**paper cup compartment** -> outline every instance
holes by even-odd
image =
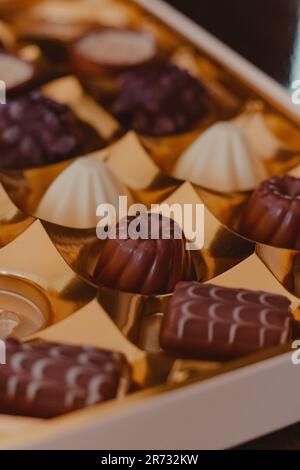
[[[173,179],[163,174],[145,151],[134,133],[129,133],[110,147],[73,160],[54,165],[17,172],[1,173],[0,178],[11,201],[25,213],[41,217],[45,220],[52,221],[51,213],[39,210],[39,205],[49,187],[53,184],[61,184],[54,192],[54,202],[52,197],[50,205],[55,211],[60,204],[67,213],[60,219],[66,225],[71,227],[74,219],[74,227],[80,227],[79,212],[91,213],[94,223],[90,223],[86,228],[95,228],[100,220],[96,216],[97,205],[105,203],[111,203],[110,197],[116,200],[120,196],[128,196],[128,207],[134,203],[142,203],[148,207],[152,204],[159,203],[177,189],[178,183]],[[113,194],[107,193],[107,178],[111,178],[110,184]],[[49,197],[45,207],[49,206]],[[54,222],[58,223],[54,213]],[[68,171],[65,177],[63,171]],[[100,194],[102,200],[97,200]]]
[[[300,298],[299,263],[299,251],[290,249],[277,247],[258,242],[255,240],[249,240],[256,245],[256,253],[270,270],[278,281],[290,292]],[[240,195],[236,194],[226,195],[211,192],[201,188],[195,188],[197,193],[219,221],[231,231],[237,234],[240,232],[240,221],[242,216],[245,212],[247,203],[250,197],[249,195]],[[294,172],[297,176],[298,166]],[[247,239],[245,235],[241,237]]]
[[[204,211],[204,220],[205,228],[204,245],[202,249],[197,249],[192,251],[192,261],[196,279],[203,281],[210,279],[234,266],[250,255],[254,249],[254,245],[246,240],[241,238],[228,230],[223,226],[219,222],[205,206]],[[65,261],[69,264],[73,271],[94,286],[96,286],[93,276],[96,264],[104,245],[105,241],[98,239],[94,229],[88,230],[73,229],[60,226],[47,222],[41,221],[50,238]],[[192,187],[187,182],[174,192],[159,205],[162,215],[171,216],[165,213],[166,208],[175,204],[179,204],[182,208],[186,203],[191,204],[192,210],[195,216],[196,205],[202,203],[202,201]]]
[[[17,318],[12,317],[2,318],[16,323],[12,333],[21,338],[28,337],[50,325],[54,324],[71,315],[96,296],[96,290],[86,284],[77,276],[71,270],[63,260],[48,237],[40,222],[36,221],[27,230],[11,243],[0,250],[0,262],[1,266],[0,279],[0,308],[5,312],[16,314]],[[2,328],[10,327],[4,324]]]

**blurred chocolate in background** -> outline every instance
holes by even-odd
[[[293,80],[300,79],[300,0],[167,0],[171,4],[208,30],[244,56],[283,85],[288,88]]]

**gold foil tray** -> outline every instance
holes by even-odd
[[[94,153],[93,157],[104,161],[127,187],[136,203],[143,203],[151,210],[151,204],[191,204],[194,211],[198,204],[204,204],[205,230],[204,246],[192,253],[197,279],[225,286],[264,290],[290,297],[295,319],[299,319],[300,288],[299,281],[299,253],[258,244],[239,236],[237,232],[238,216],[250,194],[222,194],[175,180],[170,175],[176,159],[208,126],[222,119],[234,119],[242,114],[257,111],[263,113],[272,132],[282,143],[282,149],[268,164],[269,174],[281,174],[290,171],[299,164],[300,147],[299,124],[280,111],[279,107],[270,102],[221,66],[204,52],[197,49],[187,40],[129,1],[87,0],[43,2],[21,2],[22,6],[31,3],[31,7],[21,12],[14,0],[5,0],[0,3],[0,11],[15,27],[21,38],[26,36],[25,20],[32,26],[40,21],[52,31],[60,32],[70,26],[88,24],[94,22],[116,26],[131,26],[153,33],[168,58],[199,78],[207,89],[210,101],[209,114],[190,133],[158,139],[129,133],[120,138],[124,131],[116,120],[89,96],[75,77],[70,75],[48,83],[42,91],[54,99],[69,105],[78,117],[92,126],[105,142],[106,147]],[[0,172],[0,298],[2,290],[19,294],[29,299],[39,310],[44,320],[32,334],[21,337],[27,341],[45,340],[74,344],[85,344],[123,352],[131,363],[135,382],[143,390],[123,399],[122,404],[133,403],[144,398],[167,392],[181,386],[257,362],[290,350],[290,344],[225,364],[202,361],[189,361],[163,354],[159,345],[160,320],[167,308],[171,294],[163,296],[145,296],[121,292],[95,285],[91,276],[103,244],[96,238],[95,227],[84,229],[67,228],[52,223],[50,213],[47,220],[36,220],[34,214],[44,193],[57,176],[74,161],[67,161],[56,165],[17,172]],[[10,441],[12,434],[42,427],[41,421],[0,416],[0,432],[1,444]],[[92,419],[96,408],[78,412],[78,419]],[[113,402],[99,406],[104,411],[117,410],[121,403]],[[66,417],[45,424],[50,428]]]

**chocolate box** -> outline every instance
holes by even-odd
[[[0,294],[4,307],[9,310],[13,298],[15,309],[23,309],[25,321],[15,332],[25,344],[45,341],[108,349],[123,353],[131,366],[134,387],[127,396],[46,420],[6,415],[0,415],[0,447],[7,449],[220,449],[229,448],[299,421],[298,392],[300,381],[293,359],[293,341],[226,362],[178,357],[165,354],[159,344],[160,325],[172,294],[152,295],[133,294],[95,285],[91,273],[96,264],[95,251],[98,247],[95,227],[66,227],[36,214],[39,203],[53,181],[75,162],[76,158],[53,165],[16,171],[1,171],[0,256]],[[120,179],[136,203],[153,204],[204,205],[205,230],[203,247],[192,252],[196,280],[224,287],[260,290],[288,297],[296,324],[299,317],[299,252],[256,242],[240,235],[237,222],[250,194],[248,190],[221,191],[196,182],[174,178],[173,168],[183,152],[213,125],[225,120],[231,122],[260,113],[273,134],[274,154],[263,164],[268,176],[298,173],[300,141],[299,112],[282,88],[215,38],[160,0],[140,0],[124,2],[101,0],[96,21],[102,26],[135,28],[154,36],[165,57],[201,80],[209,98],[206,116],[182,134],[160,136],[146,135],[127,129],[110,114],[107,95],[116,84],[110,76],[103,80],[87,80],[69,75],[54,80],[52,75],[41,90],[51,98],[68,105],[82,121],[86,121],[96,129],[105,144],[87,157],[106,164]],[[56,29],[55,42],[53,28],[60,18],[74,33],[74,26],[91,27],[89,15],[81,16],[90,1],[82,1],[72,10],[62,2],[57,9],[48,2],[33,2],[26,11],[28,24],[48,23],[49,35],[43,38],[38,27],[32,37],[20,25],[20,20],[5,1],[4,19],[13,25],[21,41],[34,41],[46,56],[50,47],[70,47],[69,41]],[[60,72],[62,64],[50,64]],[[300,336],[295,328],[294,339]]]

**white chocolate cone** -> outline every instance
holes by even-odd
[[[256,156],[245,135],[238,125],[232,122],[221,122],[214,125],[207,130],[183,153],[175,165],[172,174],[176,178],[182,180],[186,180],[190,182],[216,191],[223,192],[248,191],[253,189],[257,186],[264,180],[268,178],[268,174],[260,158]]]
[[[118,214],[119,196],[128,196],[128,206],[133,202],[129,192],[105,163],[94,157],[84,157],[77,160],[59,175],[50,186],[44,195],[36,211],[36,216],[43,219],[59,225],[76,228],[89,228],[96,227],[101,219],[96,215],[97,207],[101,204],[110,204],[115,207],[117,216]]]
[[[274,157],[278,151],[282,146],[282,144],[278,138],[274,135],[268,127],[263,114],[259,112],[244,114],[240,116],[236,119],[236,123],[241,127],[245,134],[256,155],[260,157],[261,159],[266,160],[274,158]]]

